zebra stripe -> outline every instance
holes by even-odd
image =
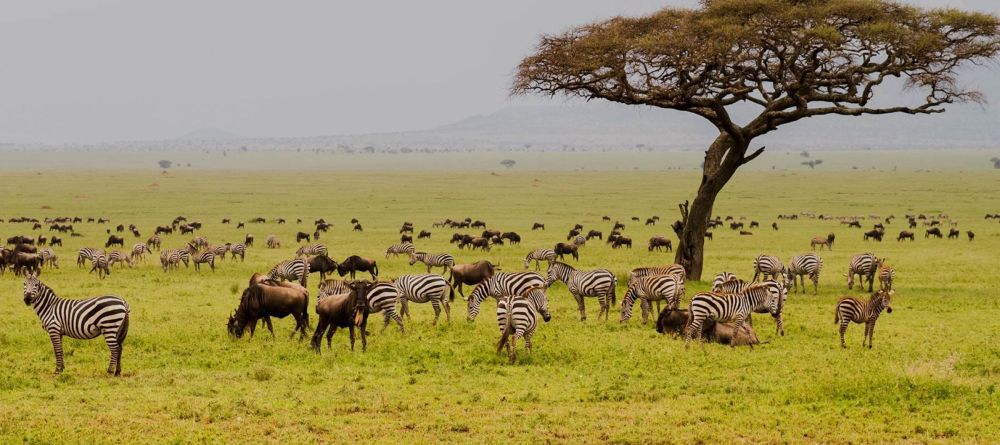
[[[99,276],[99,279],[103,279],[110,274],[108,258],[103,251],[100,251],[95,253],[92,259],[92,269],[88,272],[92,273],[96,270]]]
[[[370,312],[375,313],[382,311],[384,314],[384,323],[381,332],[384,332],[391,320],[395,320],[400,329],[401,333],[405,333],[402,317],[397,313],[396,308],[400,298],[399,292],[393,284],[389,283],[376,283],[368,290],[367,297]]]
[[[550,263],[556,260],[556,254],[554,250],[550,249],[546,249],[536,249],[532,251],[525,257],[524,264],[525,269],[529,268],[531,261],[535,261],[536,267],[536,271],[540,270],[540,262],[545,261]]]
[[[274,235],[269,235],[266,239],[266,247],[270,249],[279,248],[280,248],[280,240]]]
[[[770,279],[777,279],[777,277],[785,272],[785,267],[778,257],[771,255],[760,255],[755,258],[753,265],[755,272],[752,281],[757,281],[759,276],[765,280]]]
[[[676,264],[672,264],[664,266],[643,267],[634,269],[630,272],[628,277],[630,281],[636,278],[658,275],[675,275],[682,281],[686,280],[686,273],[682,265]]]
[[[149,249],[150,247],[150,251],[154,246],[157,250],[160,250],[162,241],[160,237],[157,235],[153,235],[147,240],[146,244]]]
[[[129,268],[133,268],[133,263],[132,258],[123,252],[119,251],[113,251],[108,255],[107,260],[109,267],[118,264],[120,267],[126,264]]]
[[[427,267],[427,273],[431,272],[432,267],[443,267],[445,273],[454,266],[455,262],[454,257],[451,255],[446,253],[442,254],[430,254],[423,252],[410,253],[410,258],[409,265],[414,265],[417,261],[424,263]]]
[[[226,255],[229,251],[230,247],[230,244],[226,244],[220,245],[213,247],[208,248],[208,250],[215,254],[216,257],[220,259],[225,259]]]
[[[814,285],[814,293],[818,295],[818,284],[820,272],[822,268],[822,260],[816,253],[808,253],[793,257],[789,263],[787,270],[792,286],[792,291],[795,292],[798,287],[798,282],[797,278],[801,278],[802,286],[802,292],[805,293],[805,277],[807,274]]]
[[[675,275],[656,275],[636,278],[630,281],[623,301],[621,313],[621,322],[628,322],[632,315],[632,309],[636,300],[641,300],[640,305],[644,324],[648,322],[649,316],[652,311],[652,301],[666,301],[669,309],[677,309],[685,292],[684,281]]]
[[[873,292],[873,282],[877,271],[881,262],[872,252],[857,254],[850,260],[847,275],[847,284],[849,289],[853,289],[855,283],[854,278],[856,274],[859,278],[859,284],[863,287],[866,278],[869,284],[868,291]]]
[[[735,274],[730,272],[724,271],[716,275],[713,280],[712,287],[712,292],[720,292],[721,287],[726,283],[733,281],[739,281]]]
[[[307,278],[309,271],[308,263],[302,259],[295,259],[291,260],[286,260],[273,267],[266,276],[269,279],[273,280],[298,281],[303,287],[307,287]]]
[[[613,304],[617,301],[615,293],[617,279],[613,273],[606,269],[600,269],[589,271],[583,271],[577,270],[567,264],[558,261],[550,263],[547,275],[546,286],[550,285],[556,281],[561,281],[567,285],[569,291],[577,301],[581,317],[581,321],[586,320],[584,297],[597,297],[601,308],[598,317],[604,316],[607,320],[610,307],[608,303]]]
[[[850,322],[867,324],[862,345],[864,348],[866,341],[870,350],[872,343],[874,326],[883,309],[890,313],[892,312],[891,297],[895,293],[891,290],[881,290],[872,294],[868,301],[853,297],[845,297],[839,300],[837,306],[835,314],[835,322],[840,324],[839,330],[842,348],[846,348],[845,333]]]
[[[880,286],[882,290],[891,290],[895,274],[895,269],[888,265],[889,264],[880,263],[878,278],[880,282]]]
[[[216,256],[215,252],[209,251],[205,252],[192,252],[192,261],[195,267],[195,271],[200,271],[200,264],[208,264],[214,273],[214,264]]]
[[[740,293],[728,294],[709,292],[698,293],[692,299],[690,309],[691,319],[685,337],[685,348],[689,346],[691,338],[697,333],[700,339],[701,327],[706,319],[711,319],[717,322],[735,321],[734,332],[741,332],[744,322],[752,312],[765,310],[773,315],[780,321],[784,287],[774,282],[752,283]],[[773,290],[777,290],[779,295],[775,295]]]
[[[506,347],[511,362],[516,361],[516,343],[519,338],[523,338],[526,350],[530,355],[532,346],[532,338],[537,326],[537,313],[542,315],[544,321],[548,322],[551,318],[548,308],[548,300],[543,287],[534,287],[521,294],[499,299],[497,307],[497,321],[501,336],[497,346],[498,354]]]
[[[57,261],[59,260],[53,249],[49,248],[43,248],[38,251],[38,254],[42,257],[43,265],[48,264],[49,267],[55,269],[59,268]]]
[[[232,259],[235,259],[238,255],[243,263],[245,258],[246,248],[245,244],[241,243],[237,243],[229,245],[229,250],[232,256]]]
[[[130,258],[134,261],[135,260],[145,261],[145,253],[152,253],[149,249],[146,244],[138,243],[134,244],[130,254]]]
[[[784,335],[782,314],[784,305],[787,299],[787,292],[788,288],[786,283],[780,283],[773,280],[769,280],[761,282],[747,282],[737,279],[733,279],[719,285],[717,289],[713,289],[713,292],[723,294],[737,294],[745,291],[754,285],[761,284],[767,285],[768,290],[773,298],[776,298],[778,302],[778,313],[774,314],[769,308],[758,308],[753,311],[757,313],[771,313],[776,322],[776,334]],[[748,315],[747,321],[752,327],[752,319]]]
[[[417,303],[431,303],[435,312],[434,325],[438,322],[442,305],[446,314],[447,320],[450,324],[450,307],[449,298],[454,299],[454,293],[448,281],[440,275],[432,274],[423,274],[419,275],[403,275],[392,281],[399,294],[402,305],[401,313],[409,319],[408,300]]]
[[[319,294],[317,298],[321,299],[331,295],[336,295],[350,293],[350,290],[344,281],[333,279],[327,280],[320,283],[319,288]]]
[[[328,256],[328,251],[327,247],[323,244],[319,243],[313,243],[300,247],[296,252],[296,257],[301,257],[309,255],[321,255]]]
[[[505,272],[497,272],[490,278],[477,285],[468,298],[468,321],[473,322],[479,313],[481,304],[489,297],[500,298],[521,294],[534,287],[545,286],[545,282],[541,275],[533,272],[519,272],[515,273]]]
[[[61,299],[49,288],[32,275],[25,278],[24,303],[31,305],[41,321],[43,327],[49,335],[56,359],[56,373],[62,372],[64,368],[62,340],[63,335],[78,339],[91,339],[103,334],[111,355],[108,372],[117,376],[121,375],[121,359],[122,347],[127,334],[129,321],[129,305],[118,296],[104,296],[83,300],[75,300]]]
[[[403,242],[405,243],[395,244],[389,247],[386,251],[385,258],[388,259],[390,254],[394,255],[394,257],[398,257],[401,254],[411,255],[415,253],[415,248],[413,244],[409,242]]]
[[[79,267],[83,267],[88,261],[92,261],[94,257],[98,252],[103,254],[103,250],[96,248],[81,248],[78,252],[77,263]]]

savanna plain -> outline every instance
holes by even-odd
[[[719,227],[707,244],[705,281],[724,269],[749,280],[754,256],[768,252],[784,260],[810,250],[809,238],[833,232],[838,236],[832,251],[824,251],[819,293],[790,294],[785,311],[786,336],[775,336],[773,321],[761,316],[754,325],[763,344],[751,349],[708,344],[685,350],[683,341],[659,334],[639,316],[622,325],[618,306],[607,321],[597,319],[598,302],[587,299],[588,321],[580,322],[575,303],[562,283],[548,289],[553,321],[538,326],[533,352],[512,365],[496,353],[498,332],[490,299],[476,322],[466,322],[466,303],[456,298],[449,321],[433,326],[431,306],[411,304],[406,335],[392,327],[380,333],[381,314],[373,314],[367,352],[350,351],[344,330],[318,355],[297,339],[290,339],[292,319],[275,321],[276,340],[259,330],[253,339],[231,339],[225,325],[250,275],[294,256],[296,231],[312,232],[312,220],[323,217],[335,226],[321,238],[335,260],[354,254],[377,259],[382,279],[426,270],[383,255],[404,220],[433,233],[430,240],[417,240],[418,250],[453,253],[460,264],[488,258],[508,272],[522,270],[525,253],[563,241],[574,223],[609,233],[604,214],[623,222],[636,244],[630,251],[593,240],[580,249],[579,269],[608,268],[618,275],[620,303],[630,268],[673,263],[673,254],[647,251],[644,242],[656,233],[677,240],[668,225],[678,217],[677,204],[693,196],[701,174],[694,169],[655,171],[665,155],[634,155],[643,169],[601,169],[609,155],[577,155],[588,168],[576,171],[522,161],[513,169],[440,168],[435,171],[279,169],[83,169],[5,171],[0,182],[0,218],[72,216],[110,217],[110,225],[75,224],[82,237],[63,236],[59,267],[40,276],[61,297],[79,298],[107,294],[125,297],[132,309],[121,378],[105,375],[109,352],[102,340],[65,340],[66,370],[57,377],[50,343],[33,311],[22,302],[22,280],[7,271],[0,283],[0,443],[194,442],[373,443],[1000,443],[999,262],[1000,224],[983,216],[1000,212],[1000,177],[982,162],[929,172],[919,151],[892,155],[857,152],[814,171],[792,162],[772,168],[766,156],[755,162],[764,167],[738,173],[716,203],[714,214],[761,222],[750,237]],[[102,247],[113,225],[136,223],[143,237],[126,234],[126,245],[141,241],[180,214],[204,224],[201,234],[213,244],[241,241],[247,232],[258,238],[244,261],[218,260],[216,270],[184,268],[164,274],[154,254],[132,269],[116,267],[104,281],[74,263],[79,247]],[[863,325],[849,327],[846,349],[840,348],[833,306],[841,295],[867,295],[847,288],[845,275],[851,255],[869,251],[887,259],[897,271],[892,314],[883,314],[875,328],[874,349],[861,348]],[[455,230],[430,227],[433,221],[468,217],[523,236],[520,246],[498,246],[487,252],[460,250],[447,241]],[[895,235],[906,228],[904,214],[948,214],[963,232],[959,240],[925,238],[920,226],[914,242],[896,242]],[[801,213],[863,217],[863,230],[893,214],[885,242],[862,241],[862,230],[819,219],[777,220],[777,214]],[[26,224],[0,223],[0,236],[52,234]],[[849,160],[884,159],[880,168],[851,169]],[[164,248],[181,248],[192,235],[165,235]],[[683,305],[710,284],[689,281]],[[284,242],[281,249],[265,249],[263,239],[273,233]],[[269,221],[237,230],[235,223],[258,216]],[[633,221],[655,215],[662,217],[655,227]],[[365,232],[351,232],[350,218],[360,219]],[[546,231],[529,230],[536,220],[548,226]],[[318,276],[309,277],[313,299]]]

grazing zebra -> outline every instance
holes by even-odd
[[[238,255],[243,263],[245,257],[246,249],[246,245],[242,243],[238,243],[234,244],[229,244],[229,251],[232,256],[232,259],[235,259]]]
[[[153,235],[148,239],[146,243],[147,247],[151,250],[155,247],[158,252],[161,248],[161,244],[162,240],[158,235]]]
[[[726,283],[733,281],[739,281],[735,274],[730,272],[724,271],[719,273],[714,277],[712,285],[712,292],[720,292],[721,287]]]
[[[350,293],[350,289],[343,280],[329,279],[331,280],[326,280],[320,283],[319,288],[319,293],[317,298],[321,299],[331,295],[335,295],[347,293]]]
[[[214,264],[216,256],[214,252],[210,250],[203,252],[199,252],[193,249],[192,246],[190,253],[192,262],[193,262],[196,271],[200,271],[200,264],[208,264],[212,272],[214,272]]]
[[[600,269],[589,271],[583,271],[577,270],[567,264],[557,261],[549,264],[546,283],[547,287],[556,281],[563,281],[567,286],[569,291],[577,302],[582,321],[587,320],[583,297],[597,297],[601,308],[598,319],[603,315],[607,321],[609,310],[609,302],[613,305],[616,301],[615,291],[617,279],[613,273],[606,269]]]
[[[226,255],[229,251],[231,244],[229,243],[224,244],[208,248],[208,250],[215,254],[215,256],[221,260],[225,259]]]
[[[180,251],[176,249],[161,250],[160,257],[161,266],[166,273],[169,269],[178,269],[181,261]]]
[[[280,240],[274,235],[269,235],[266,239],[266,247],[270,249],[280,248],[281,246]]]
[[[194,238],[189,244],[193,246],[198,249],[207,248],[209,245],[207,238],[203,236],[198,236]]]
[[[734,278],[719,285],[718,288],[713,288],[712,292],[722,294],[736,294],[744,291],[753,285],[760,284],[766,284],[772,295],[779,296],[778,309],[777,313],[771,313],[776,322],[776,334],[784,335],[782,314],[784,305],[787,299],[788,282],[779,283],[775,280],[768,280],[761,282],[747,282]],[[772,312],[767,308],[758,308],[753,312],[762,313]],[[748,324],[753,325],[751,317],[748,315],[747,320]]]
[[[532,251],[525,257],[524,264],[524,268],[528,270],[531,261],[535,261],[536,267],[536,271],[540,270],[540,261],[546,261],[550,263],[556,260],[556,254],[554,250],[550,249],[537,249]]]
[[[757,281],[759,276],[765,280],[770,279],[768,278],[777,280],[778,276],[784,274],[785,269],[784,265],[778,257],[764,254],[756,257],[753,264],[755,272],[752,281]]]
[[[103,251],[94,254],[93,258],[91,259],[92,263],[92,267],[90,273],[97,271],[99,276],[99,279],[103,279],[110,274],[108,258]]]
[[[846,348],[845,333],[850,322],[866,324],[862,348],[866,343],[871,350],[874,328],[875,324],[883,309],[888,313],[892,313],[891,298],[895,291],[890,290],[881,290],[873,293],[871,298],[867,301],[853,297],[842,297],[838,302],[835,314],[835,322],[840,324],[839,330],[842,348]]]
[[[684,280],[675,275],[654,275],[635,278],[629,282],[629,286],[624,297],[621,312],[621,322],[628,322],[632,315],[632,309],[636,300],[640,300],[640,305],[644,324],[648,322],[650,312],[652,312],[652,301],[666,301],[669,309],[677,309],[685,292]]]
[[[690,306],[690,320],[685,337],[685,348],[687,349],[692,338],[696,334],[701,339],[702,325],[707,318],[718,322],[734,321],[734,332],[740,332],[746,319],[754,312],[765,311],[775,316],[780,326],[784,286],[773,282],[753,283],[746,287],[742,292],[729,294],[706,292],[696,294],[692,299]],[[735,347],[734,341],[731,347]]]
[[[884,262],[880,262],[878,274],[878,278],[880,282],[880,286],[882,290],[892,290],[892,286],[895,274],[895,270],[890,266]]]
[[[585,236],[581,235],[577,235],[572,239],[572,243],[578,246],[584,246],[586,243],[587,239]]]
[[[138,243],[133,246],[130,254],[130,258],[135,262],[137,260],[145,262],[145,253],[151,253],[149,248],[146,244]]]
[[[415,253],[415,248],[413,244],[409,242],[403,242],[405,243],[396,244],[389,247],[386,251],[385,258],[388,259],[390,254],[394,255],[394,257],[398,257],[401,254],[411,255]]]
[[[78,252],[77,263],[79,267],[83,267],[88,261],[92,261],[96,254],[100,253],[103,254],[103,250],[95,248],[81,248]]]
[[[53,291],[34,276],[25,276],[24,293],[24,303],[33,307],[49,337],[53,347],[56,361],[55,373],[61,373],[64,368],[62,340],[63,335],[78,339],[93,339],[99,335],[103,335],[111,353],[111,357],[108,371],[118,377],[121,373],[121,359],[122,347],[128,332],[129,318],[129,306],[124,300],[116,296],[104,296],[83,300],[60,299]]]
[[[478,315],[482,302],[491,296],[498,299],[524,293],[532,287],[545,286],[545,282],[540,274],[533,272],[498,272],[475,287],[468,299],[468,321],[473,322]]]
[[[511,364],[516,361],[516,343],[519,338],[523,338],[526,350],[530,355],[532,346],[532,338],[537,325],[537,318],[536,313],[541,314],[545,322],[550,321],[551,315],[548,309],[548,301],[545,291],[545,287],[532,287],[523,293],[499,299],[497,307],[497,321],[501,336],[497,346],[498,354],[506,347]]]
[[[302,259],[284,260],[272,268],[266,277],[271,280],[276,280],[280,279],[288,281],[298,281],[303,287],[307,287],[307,277],[309,273],[309,269],[308,262]]]
[[[59,268],[57,262],[58,258],[53,249],[49,248],[41,248],[38,252],[42,259],[43,265],[47,264],[50,268],[55,269]]]
[[[672,265],[647,267],[642,267],[631,270],[628,277],[630,281],[636,278],[657,275],[675,275],[683,282],[686,278],[686,273],[682,265],[676,264],[670,264]]]
[[[797,278],[801,278],[802,286],[802,292],[805,293],[805,275],[808,275],[814,286],[814,294],[818,294],[818,284],[820,272],[823,264],[821,259],[816,253],[807,253],[792,258],[787,269],[787,273],[791,279],[794,293],[797,290],[798,284]]]
[[[405,333],[402,317],[396,312],[396,307],[400,300],[400,296],[396,287],[390,283],[377,283],[368,289],[367,297],[370,312],[375,313],[382,311],[384,314],[384,323],[381,332],[384,332],[391,320],[395,320],[400,329],[401,333]]]
[[[409,255],[410,256],[409,265],[413,265],[419,261],[423,263],[427,266],[427,273],[431,272],[432,267],[443,267],[444,269],[443,273],[451,269],[455,263],[454,257],[449,254],[430,254],[423,252],[416,252]]]
[[[869,293],[873,291],[873,283],[877,271],[882,261],[871,253],[864,253],[853,256],[850,261],[848,271],[846,275],[848,288],[852,290],[855,283],[855,275],[857,275],[861,286],[863,287],[866,278],[869,284],[868,289]]]
[[[107,256],[107,260],[109,267],[118,264],[119,267],[122,267],[126,265],[131,269],[134,265],[132,259],[129,255],[123,252],[117,250],[112,252]]]
[[[440,275],[431,274],[423,275],[403,275],[390,282],[396,287],[402,304],[401,313],[409,319],[408,300],[417,303],[431,303],[435,312],[434,325],[438,322],[442,305],[446,314],[446,319],[450,324],[450,307],[449,300],[454,298],[454,291],[448,281]]]
[[[321,255],[328,256],[328,251],[327,247],[323,244],[319,243],[314,243],[312,244],[308,244],[301,247],[296,251],[296,257],[301,257],[309,255]]]

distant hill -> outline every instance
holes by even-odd
[[[177,138],[178,140],[193,141],[212,141],[238,139],[240,138],[239,136],[226,130],[217,128],[203,128],[185,134]]]

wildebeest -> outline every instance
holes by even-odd
[[[713,238],[713,233],[711,232],[706,232],[705,234],[705,238],[709,240],[712,240]]]
[[[612,243],[612,248],[616,248],[626,247],[631,249],[632,245],[632,239],[627,236],[621,235],[616,238]]]
[[[826,238],[820,237],[819,236],[812,238],[811,243],[811,248],[815,251],[816,246],[820,246],[821,251],[823,246],[826,246],[828,250],[832,250],[832,245],[835,240],[835,234],[829,233]]]
[[[400,237],[400,242],[403,243],[408,243],[406,242],[412,243],[413,239],[412,235],[406,234],[402,234]]]
[[[655,250],[660,251],[664,248],[669,252],[673,250],[672,247],[672,241],[662,236],[655,236],[649,239],[648,250],[651,251]]]
[[[648,226],[655,225],[656,221],[656,220],[652,218],[648,218],[645,222],[645,225]]]
[[[353,231],[363,232],[363,228],[361,224],[360,223],[356,223],[353,228]]]
[[[325,280],[327,273],[338,272],[338,264],[326,255],[307,256],[307,261],[309,265],[309,273],[319,272],[321,280]]]
[[[62,246],[62,239],[56,236],[52,236],[49,243],[50,246],[55,246],[57,245]]]
[[[247,247],[252,247],[254,242],[254,235],[248,233],[245,237],[245,240],[243,244]]]
[[[105,245],[106,248],[116,245],[120,247],[124,247],[124,240],[122,237],[114,235],[110,235]]]
[[[554,250],[556,254],[558,259],[563,259],[565,254],[568,254],[572,256],[574,260],[579,260],[578,249],[578,245],[571,243],[560,243],[555,244]]]
[[[373,280],[377,280],[378,274],[378,269],[376,260],[364,258],[356,255],[352,255],[348,257],[337,266],[337,272],[342,277],[350,273],[351,279],[355,279],[355,275],[357,271],[368,272],[371,274]]]
[[[154,234],[158,235],[163,234],[169,234],[173,233],[173,228],[169,226],[157,226],[156,230],[155,228]]]
[[[520,243],[521,239],[520,235],[515,232],[505,232],[500,235],[500,239],[505,239],[509,241],[511,245],[516,245]]]
[[[372,284],[367,281],[356,281],[347,283],[348,293],[331,295],[317,301],[316,310],[319,321],[312,338],[311,345],[316,352],[320,353],[322,336],[326,336],[328,348],[332,348],[332,338],[337,328],[347,327],[349,329],[351,349],[353,352],[355,341],[355,327],[361,331],[362,347],[363,353],[366,349],[367,341],[367,320],[370,313],[370,309],[368,304],[367,293]]]
[[[741,222],[731,222],[730,225],[731,230],[739,230],[744,228],[744,224]]]
[[[502,232],[500,230],[492,229],[487,229],[482,232],[481,236],[485,238],[491,238],[500,236]]]
[[[245,228],[245,222],[241,221],[237,223],[237,229],[241,229]]]
[[[486,224],[485,222],[480,220],[473,221],[470,225],[471,228],[486,228]]]
[[[772,224],[772,228],[775,232],[776,231],[778,230],[778,226],[776,222],[773,222]]]
[[[333,226],[331,225],[333,224],[320,221],[315,224],[316,231],[319,231],[326,232]]]
[[[44,258],[40,255],[36,253],[20,252],[14,251],[10,257],[11,267],[15,275],[27,276],[32,275],[37,276],[41,274],[41,271],[44,264]]]
[[[400,233],[412,233],[414,230],[412,223],[406,222],[405,221],[399,232]]]
[[[614,225],[612,230],[614,231],[617,230],[623,230],[625,229],[625,225],[622,223],[616,221]]]
[[[931,236],[933,236],[937,238],[942,238],[943,236],[939,228],[937,227],[932,227],[931,229],[927,229],[925,232],[925,238],[927,238]]]
[[[657,332],[664,334],[671,333],[675,338],[683,334],[686,329],[690,315],[687,309],[673,309],[669,307],[660,312],[656,325]],[[702,338],[707,341],[729,345],[733,344],[733,334],[735,327],[733,323],[719,323],[709,319],[702,326]],[[737,335],[735,345],[740,346],[760,343],[752,327],[748,324],[744,324],[739,335]]]
[[[586,236],[586,239],[589,240],[593,238],[597,238],[603,240],[603,235],[601,231],[595,230],[590,230]]]
[[[863,237],[866,241],[870,239],[881,242],[883,238],[884,232],[877,230],[870,230],[872,231],[865,232]]]
[[[958,239],[960,235],[960,231],[959,230],[955,228],[951,228],[949,232],[948,237],[950,239]]]
[[[975,236],[975,233],[972,231],[970,230],[966,232],[968,239],[970,242],[974,240]]]
[[[426,230],[421,230],[418,235],[418,239],[430,238],[431,236],[431,232]]]
[[[749,227],[750,228],[758,228],[759,226],[759,222],[755,221],[751,221]]]
[[[753,235],[753,233],[749,231],[741,230],[739,232],[740,235],[747,236]]]
[[[580,229],[573,229],[569,231],[566,240],[571,240],[582,233]]]
[[[463,284],[473,286],[477,285],[493,276],[497,267],[489,261],[483,260],[468,264],[457,264],[452,267],[449,277],[449,281],[455,290],[457,290],[465,301],[466,298],[462,289]]]
[[[301,232],[297,232],[296,237],[296,241],[297,243],[302,241],[305,240],[306,242],[310,242],[311,238],[309,234],[299,231]]]
[[[532,230],[545,230],[545,225],[541,223],[537,222],[534,222],[532,228]]]
[[[910,241],[914,241],[915,237],[915,234],[911,231],[905,230],[900,232],[897,238],[897,242],[905,239],[909,239]]]
[[[261,274],[256,273],[251,277],[248,287],[244,291],[237,309],[229,318],[227,325],[229,334],[236,338],[241,338],[245,330],[249,325],[251,339],[257,323],[261,318],[274,338],[274,333],[270,317],[283,318],[292,314],[296,324],[291,336],[300,331],[300,340],[305,338],[307,329],[309,325],[308,316],[308,291],[297,283],[268,280]]]

